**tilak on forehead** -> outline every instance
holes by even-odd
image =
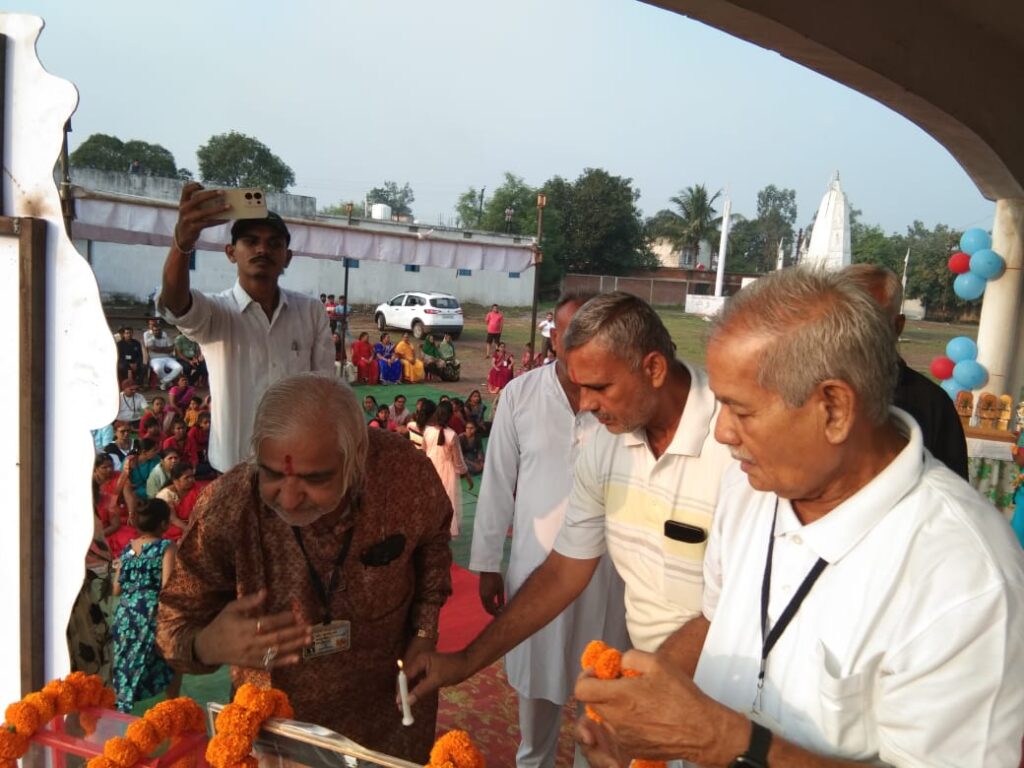
[[[295,474],[291,454],[286,454],[284,458],[285,475],[291,476]]]

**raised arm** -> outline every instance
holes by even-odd
[[[184,315],[191,305],[189,262],[202,230],[224,223],[224,219],[216,217],[231,208],[225,202],[220,190],[206,190],[197,182],[190,182],[183,187],[180,200],[178,220],[175,226],[172,245],[164,264],[160,303],[176,315]]]

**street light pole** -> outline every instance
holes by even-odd
[[[533,293],[530,336],[530,356],[536,357],[535,345],[540,278],[540,266],[542,262],[542,255],[541,244],[543,229],[543,212],[546,205],[546,195],[538,192],[537,199],[537,232],[536,243],[534,247],[533,280]]]

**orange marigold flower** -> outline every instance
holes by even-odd
[[[79,723],[85,735],[89,736],[96,732],[98,721],[97,717],[87,712],[80,712],[78,716]]]
[[[158,716],[162,715],[168,729],[166,733],[167,736],[173,736],[181,733],[185,724],[186,718],[180,707],[176,705],[176,700],[165,700],[153,706],[148,712]]]
[[[43,724],[47,723],[56,715],[57,707],[56,698],[49,693],[39,692],[29,694],[22,701],[36,709]]]
[[[258,768],[259,763],[258,759],[252,756],[248,756],[241,761],[228,768]]]
[[[642,673],[634,669],[622,668],[622,677],[629,678],[641,677]]]
[[[10,759],[0,759],[0,768],[18,768],[18,764],[16,760]]]
[[[164,740],[162,736],[154,726],[146,717],[132,722],[125,731],[125,738],[134,743],[144,755],[148,755],[156,749]]]
[[[20,733],[4,728],[0,730],[0,759],[16,760],[22,757],[28,749],[30,742],[30,737]]]
[[[598,658],[608,648],[607,644],[600,640],[595,640],[588,643],[581,656],[581,667],[584,669],[590,669],[595,666]]]
[[[235,733],[217,733],[208,744],[206,752],[207,761],[215,768],[226,768],[240,762],[251,753],[252,741],[241,734]]]
[[[440,766],[450,765],[454,768],[484,768],[485,764],[483,756],[475,746],[467,733],[461,730],[453,730],[443,735],[435,742],[430,754],[430,767],[435,768],[440,768]]]
[[[237,704],[228,704],[217,716],[215,723],[217,733],[235,733],[243,735],[252,740],[256,738],[261,726],[261,721],[255,713]]]
[[[174,719],[172,713],[165,710],[159,710],[155,707],[147,711],[144,719],[151,724],[158,734],[162,741],[173,736]]]
[[[646,760],[640,759],[634,759],[631,764],[631,768],[663,768],[667,765],[665,761]]]
[[[56,700],[56,714],[61,715],[67,714],[73,711],[77,708],[77,704],[75,690],[72,686],[68,686],[60,680],[52,680],[41,690],[45,693],[49,693]]]
[[[617,679],[621,673],[621,653],[616,649],[612,648],[608,648],[600,654],[594,666],[594,673],[599,679],[606,680]]]
[[[263,693],[270,698],[273,703],[273,711],[270,717],[283,718],[290,719],[294,717],[294,712],[286,693],[279,689],[271,688],[264,691]]]
[[[137,745],[125,738],[119,737],[112,737],[104,744],[103,755],[112,763],[117,767],[124,768],[130,768],[144,756]]]
[[[85,768],[114,768],[113,764],[108,759],[102,755],[97,755],[89,760]]]
[[[602,723],[603,719],[588,703],[585,707],[585,713],[587,717],[597,723]]]
[[[95,675],[87,675],[79,688],[79,708],[95,707],[100,705],[103,698],[105,686],[101,678]]]
[[[30,737],[44,724],[39,712],[35,707],[24,701],[19,701],[8,706],[5,712],[5,719],[7,724],[14,727],[17,731]]]
[[[235,703],[253,712],[262,720],[273,716],[276,706],[274,698],[265,690],[247,682],[238,689],[234,698]]]
[[[107,709],[113,709],[116,702],[116,695],[113,690],[104,686],[103,688],[98,706]]]

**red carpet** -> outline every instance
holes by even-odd
[[[519,739],[516,693],[508,684],[503,669],[503,663],[498,661],[461,684],[442,690],[437,723],[438,735],[454,729],[466,730],[481,750],[491,768],[513,768]],[[447,652],[460,650],[482,630],[492,618],[481,607],[478,595],[478,576],[453,563],[452,570],[453,594],[441,611],[438,650]],[[572,765],[574,704],[568,704],[563,712],[563,725],[559,741],[556,766]]]

